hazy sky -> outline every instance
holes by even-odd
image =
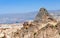
[[[48,9],[49,10],[56,10],[60,9],[60,0],[0,0],[0,14],[15,13],[23,13],[35,11],[39,10],[39,8],[44,7]]]

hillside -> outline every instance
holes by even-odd
[[[45,8],[41,8],[36,16],[34,20],[30,20],[22,23],[14,24],[0,24],[0,38],[60,38],[60,21],[56,20],[53,16],[49,14],[47,10]]]

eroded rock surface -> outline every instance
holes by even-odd
[[[0,38],[60,38],[60,22],[53,18],[53,16],[51,16],[45,8],[41,8],[39,11],[39,12],[36,17],[33,21],[28,21],[21,24],[1,24],[0,27]]]
[[[37,22],[41,22],[41,21],[43,22],[54,21],[52,20],[57,21],[55,20],[54,20],[53,16],[51,16],[45,8],[41,8],[39,11],[39,12],[35,18],[35,20],[33,21]]]

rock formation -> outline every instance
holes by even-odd
[[[39,11],[39,12],[35,18],[35,20],[33,21],[38,22],[45,21],[46,22],[50,20],[54,20],[53,17],[54,16],[51,16],[45,8],[41,8]]]
[[[18,24],[16,25],[16,24],[9,24],[7,25],[7,24],[4,25],[4,24],[3,25],[0,25],[0,27],[2,27],[2,28],[0,28],[0,38],[60,38],[60,22],[53,18],[53,16],[51,16],[45,8],[42,8],[39,10],[39,12],[33,21],[28,21],[28,22],[25,22],[21,24]],[[8,29],[7,27],[9,27]],[[6,27],[6,26],[8,26]],[[4,27],[4,28],[3,28]]]

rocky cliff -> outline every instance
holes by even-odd
[[[39,12],[33,21],[27,21],[23,23],[17,24],[0,24],[0,38],[60,38],[60,21],[57,21],[57,20],[52,17],[54,16],[51,16],[45,8],[41,8],[39,11]]]

